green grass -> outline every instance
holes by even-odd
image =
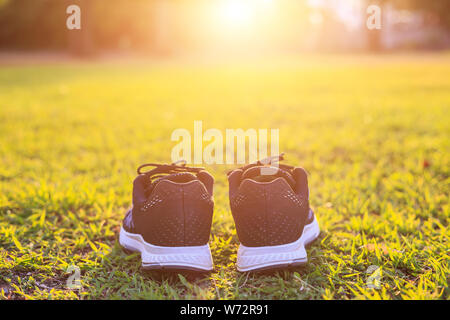
[[[385,299],[449,299],[449,242],[450,54],[434,54],[422,56],[304,56],[284,61],[254,61],[250,63],[201,64],[196,62],[72,63],[0,67],[0,290],[3,299],[322,299],[380,298]],[[309,264],[301,269],[264,274],[239,274],[235,268],[238,241],[228,203],[226,173],[232,167],[220,165],[206,166],[215,176],[215,208],[210,244],[216,269],[212,274],[200,277],[188,275],[148,273],[140,271],[140,257],[124,255],[116,241],[123,215],[131,200],[131,189],[136,167],[145,162],[170,162],[170,149],[177,143],[170,141],[172,130],[185,127],[192,132],[194,120],[203,120],[203,128],[280,128],[280,150],[286,152],[288,163],[304,166],[310,173],[311,203],[316,213],[322,230],[319,240],[308,250]],[[81,268],[82,290],[66,289],[67,267],[72,264]],[[367,271],[370,265],[380,266],[381,289],[367,288]]]

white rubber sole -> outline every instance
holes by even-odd
[[[237,255],[237,270],[243,272],[293,266],[298,266],[306,264],[307,260],[307,255],[305,247],[319,236],[320,232],[319,226],[315,216],[313,222],[305,226],[301,237],[297,241],[283,245],[259,247],[247,247],[241,244],[239,247]]]
[[[141,253],[142,264],[142,268],[147,269],[181,269],[195,271],[209,271],[213,270],[213,264],[209,244],[201,246],[171,247],[156,246],[148,243],[144,240],[140,234],[135,234],[127,232],[122,227],[120,231],[119,242],[125,249],[132,251]]]

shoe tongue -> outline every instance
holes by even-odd
[[[179,172],[175,173],[169,174],[161,178],[160,180],[169,180],[173,182],[179,183],[183,183],[192,181],[197,179],[197,177],[191,173],[187,172]]]
[[[161,182],[167,180],[177,183],[184,183],[192,181],[197,180],[197,177],[191,173],[187,172],[178,172],[174,173],[169,173],[165,175],[163,174],[165,173],[160,173],[158,177],[154,180],[149,183],[145,188],[145,195],[148,197],[153,191],[156,186],[157,185]]]
[[[241,179],[242,181],[246,179],[251,179],[258,182],[269,182],[274,180],[279,177],[283,178],[287,183],[294,187],[295,183],[294,179],[293,179],[291,174],[285,170],[278,167],[270,166],[254,166],[247,169],[243,172]]]

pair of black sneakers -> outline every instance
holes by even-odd
[[[214,208],[213,191],[214,178],[202,168],[187,167],[184,162],[170,164],[146,164],[139,167],[133,187],[133,207],[126,213],[120,233],[119,242],[125,249],[141,253],[142,265],[143,269],[177,269],[199,271],[211,271],[214,267],[208,242],[209,238]],[[305,246],[315,240],[320,232],[317,220],[309,205],[309,193],[307,175],[303,168],[290,166],[278,163],[284,156],[277,156],[260,161],[232,171],[228,175],[230,205],[240,243],[237,258],[237,269],[242,272],[301,265],[307,262]],[[144,171],[148,166],[154,169]]]

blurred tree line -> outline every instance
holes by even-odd
[[[390,1],[396,4],[396,2],[399,7],[414,10],[419,10],[432,15],[436,19],[436,23],[450,30],[450,0],[400,0],[396,1],[392,0]]]
[[[54,50],[69,48],[74,53],[87,54],[98,49],[116,49],[132,47],[150,49],[153,43],[152,37],[155,26],[152,15],[154,8],[153,4],[161,0],[0,0],[0,49],[24,49],[31,50],[35,49]],[[81,30],[67,30],[66,21],[69,16],[66,12],[66,8],[73,4],[80,6],[81,10]]]
[[[441,27],[446,30],[450,30],[450,0],[364,0],[367,6],[374,4],[380,6],[382,9],[386,5],[390,4],[399,9],[423,12],[428,24]],[[381,30],[367,30],[367,43],[369,51],[377,51],[381,50]]]
[[[167,1],[175,1],[188,4],[190,0],[0,0],[0,49],[35,49],[56,50],[69,48],[72,52],[80,54],[88,54],[98,49],[107,50],[127,49],[153,51],[164,50],[159,44],[161,38],[165,34],[159,30],[161,25],[161,7]],[[365,0],[368,4],[381,4],[391,3],[400,8],[419,10],[433,16],[439,25],[450,30],[450,0]],[[80,5],[82,12],[82,30],[67,30],[66,25],[67,14],[65,9],[72,4]],[[370,48],[376,50],[379,42],[379,32],[371,30],[368,34]],[[173,41],[182,42],[182,38],[178,39],[172,33]],[[306,3],[306,0],[277,0],[281,1],[302,1]]]

